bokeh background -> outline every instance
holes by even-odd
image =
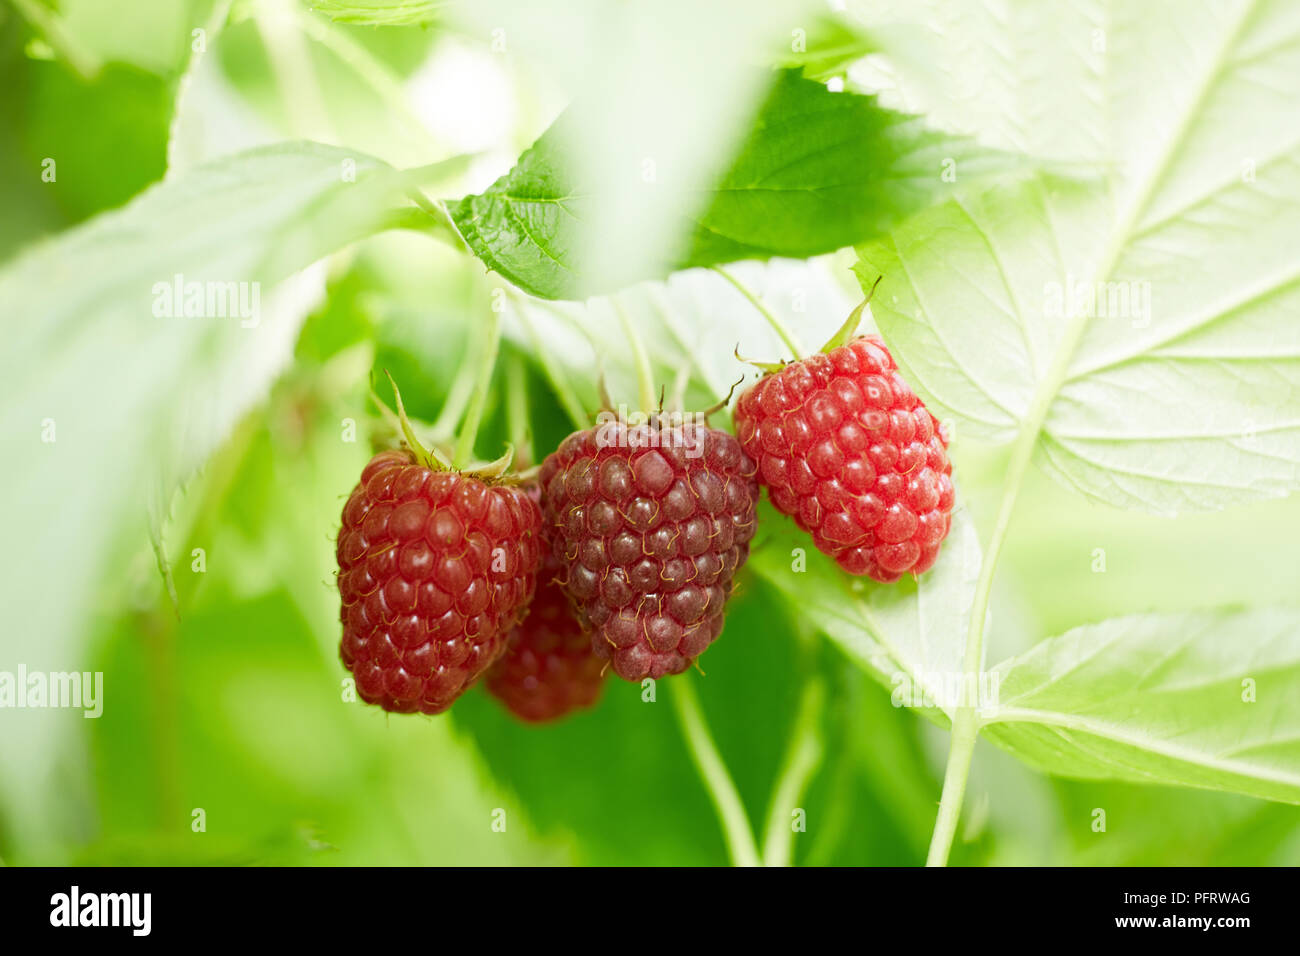
[[[77,594],[76,666],[106,674],[104,716],[0,711],[0,859],[9,864],[723,864],[723,836],[669,707],[642,703],[640,688],[611,681],[598,708],[548,728],[523,727],[478,688],[442,718],[394,717],[343,699],[332,547],[340,510],[381,429],[365,394],[372,370],[391,370],[413,415],[433,423],[473,349],[498,279],[449,245],[413,232],[390,232],[354,245],[298,279],[276,307],[293,330],[201,463],[152,519],[135,495],[113,504],[111,558]],[[505,171],[579,90],[628,102],[622,121],[658,119],[637,107],[642,85],[724,86],[733,64],[770,50],[779,62],[785,29],[768,30],[766,4],[725,50],[689,41],[699,5],[664,2],[637,20],[607,24],[592,4],[563,4],[501,38],[502,4],[450,4],[425,25],[381,28],[337,22],[290,0],[224,3],[189,0],[2,0],[0,29],[0,261],[123,203],[168,172],[258,144],[303,138],[357,148],[403,167],[469,154],[438,189],[451,198],[484,187]],[[947,733],[890,703],[889,693],[803,623],[798,609],[747,574],[698,682],[705,713],[752,820],[764,820],[805,678],[820,674],[830,692],[819,722],[823,759],[804,800],[809,830],[794,841],[798,864],[915,864],[923,861],[939,794]],[[1300,500],[1289,499],[1171,521],[1091,504],[1031,472],[998,575],[991,660],[1079,624],[1122,614],[1195,605],[1297,603]],[[956,864],[1300,864],[1300,808],[1224,794],[1043,777],[981,741],[953,860]],[[830,334],[859,295],[845,256],[736,272],[757,287],[806,283],[819,307],[797,317],[809,340]],[[989,527],[1007,453],[958,438],[952,449],[965,505],[979,528]],[[571,425],[518,328],[503,355],[524,362],[536,448],[553,447]],[[724,115],[738,128],[755,93],[734,84],[693,115],[702,128]],[[716,317],[752,323],[751,305],[709,276]],[[493,389],[479,446],[485,455],[506,437],[501,387]],[[136,426],[113,416],[114,395],[77,394],[110,436]],[[867,40],[839,26],[817,50],[867,51]],[[43,639],[0,635],[0,670]],[[687,143],[680,161],[721,162],[716,144]],[[62,601],[53,565],[48,593],[10,595],[5,604]],[[5,468],[19,470],[38,448],[7,446]],[[759,331],[743,343],[747,354],[773,354],[775,343]],[[5,568],[24,560],[24,539],[6,540]],[[95,484],[98,462],[86,460],[72,486]],[[44,158],[58,157],[58,183],[40,180]],[[1107,809],[1107,832],[1091,830],[1096,807]],[[208,47],[196,57],[193,30],[203,28]],[[41,315],[6,315],[10,324],[40,323]],[[506,809],[506,832],[491,828],[495,809]],[[358,441],[343,440],[346,419],[358,423]],[[717,367],[732,367],[728,340]],[[175,222],[178,236],[203,224]]]

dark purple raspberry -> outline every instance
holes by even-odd
[[[522,618],[533,595],[541,553],[539,506],[521,489],[507,484],[490,484],[472,476],[427,468],[406,451],[385,451],[370,460],[344,508],[337,547],[343,630],[340,652],[344,665],[353,673],[360,698],[392,712],[437,714],[447,709],[504,652],[508,632]]]
[[[590,634],[582,628],[558,582],[560,567],[553,555],[544,558],[535,596],[527,616],[510,634],[508,650],[489,672],[484,683],[489,692],[502,701],[509,710],[524,721],[538,723],[556,720],[574,711],[591,706],[598,700],[604,685],[606,664],[594,653]]]
[[[562,586],[592,634],[594,652],[611,661],[616,674],[633,682],[683,672],[721,632],[735,573],[748,557],[749,543],[755,531],[758,490],[754,465],[733,436],[700,424],[630,426],[617,421],[572,434],[544,462],[540,473],[543,512],[555,555],[564,567]]]
[[[812,536],[817,547],[847,571],[886,583],[895,581],[906,571],[918,575],[932,567],[950,527],[954,496],[946,439],[938,422],[901,377],[889,351],[877,336],[865,336],[791,364],[763,378],[740,397],[735,414],[736,432],[746,452],[759,463],[759,481],[767,487],[772,504]]]

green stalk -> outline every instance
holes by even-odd
[[[641,410],[650,414],[656,409],[657,401],[655,396],[653,372],[645,346],[623,305],[617,298],[611,297],[611,301],[620,319],[632,350],[638,381],[638,399]]]
[[[591,420],[576,392],[563,369],[554,359],[529,318],[519,299],[511,295],[516,307],[516,312],[528,335],[549,384],[576,428],[582,429],[590,426]]]
[[[1015,505],[1041,426],[1032,419],[1026,422],[1014,447],[993,532],[983,558],[970,617],[963,667],[967,686],[977,686],[983,655],[985,626],[992,584],[998,559],[1007,534]],[[980,722],[973,706],[958,707],[954,713],[950,747],[938,814],[927,858],[927,866],[942,866],[946,864],[957,827]]]
[[[454,467],[462,470],[472,461],[475,441],[485,406],[500,343],[500,314],[494,310],[489,310],[487,337],[471,402],[457,442],[454,457]]]
[[[764,317],[786,346],[792,353],[792,359],[797,360],[803,357],[805,353],[791,330],[774,313],[769,310],[751,290],[725,270],[717,265],[711,268],[739,291]]]
[[[974,711],[968,708],[960,708],[954,717],[939,809],[926,860],[926,867],[941,867],[946,865],[958,823],[979,728],[973,719]]]
[[[529,467],[535,464],[531,430],[528,414],[528,402],[525,377],[525,368],[521,357],[512,351],[506,366],[506,406],[507,432],[521,461],[520,467]]]
[[[977,685],[983,658],[985,624],[995,570],[1010,524],[1019,492],[1052,402],[1068,375],[1069,364],[1086,327],[1087,315],[1082,314],[1072,320],[1066,331],[1061,344],[1037,391],[1013,447],[994,528],[984,554],[971,612],[963,667],[968,686]],[[973,707],[960,707],[954,714],[949,756],[936,824],[927,858],[927,866],[945,866],[955,834],[980,721]]]
[[[692,675],[683,673],[672,682],[670,690],[675,712],[692,757],[717,811],[732,863],[737,866],[760,866],[761,862],[751,827],[739,795],[709,732],[696,695]]]
[[[448,391],[446,399],[430,430],[437,443],[448,443],[455,434],[457,426],[464,416],[473,393],[476,378],[474,370],[467,366],[461,366]]]
[[[793,858],[793,831],[789,814],[797,806],[822,758],[823,749],[818,722],[825,698],[825,688],[821,678],[815,677],[807,681],[803,690],[790,741],[769,807],[762,856],[764,866],[790,866]]]

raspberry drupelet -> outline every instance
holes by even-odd
[[[392,712],[437,714],[445,710],[502,655],[509,631],[521,620],[533,595],[541,554],[539,506],[520,488],[456,472],[431,469],[406,450],[383,451],[370,460],[343,510],[336,551],[343,631],[340,653],[362,699]]]
[[[650,424],[609,423],[570,435],[544,462],[540,474],[543,512],[554,552],[562,567],[562,585],[592,636],[594,650],[625,680],[638,681],[682,672],[720,635],[735,573],[747,559],[756,524],[755,510],[758,494],[755,466],[732,435],[692,421],[671,426],[652,419]]]
[[[747,454],[759,463],[759,479],[767,488],[772,504],[812,536],[817,547],[850,573],[889,584],[908,571],[918,575],[932,567],[950,527],[954,496],[946,438],[938,422],[902,378],[889,351],[877,336],[860,336],[844,344],[800,360],[762,378],[740,397],[735,415],[737,434]]]
[[[520,719],[533,724],[555,721],[575,711],[592,706],[599,698],[606,678],[607,663],[595,654],[590,634],[584,630],[559,585],[560,566],[552,555],[544,556],[535,596],[527,616],[511,633],[507,652],[490,670],[485,680],[486,689]]]

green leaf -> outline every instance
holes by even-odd
[[[1288,494],[1300,486],[1300,279],[1294,251],[1300,243],[1300,143],[1294,135],[1294,101],[1300,94],[1300,39],[1283,4],[1199,4],[1183,12],[1186,30],[1170,31],[1160,19],[1070,10],[1084,32],[1101,31],[1106,42],[1054,48],[1059,68],[1034,70],[1038,55],[1008,64],[1012,121],[1033,129],[1043,104],[1072,104],[1071,123],[1111,174],[1092,183],[1069,183],[1044,174],[925,210],[883,240],[860,248],[859,278],[864,286],[884,274],[872,310],[905,373],[939,413],[980,437],[1003,442],[1023,434],[1040,465],[1068,486],[1109,504],[1169,514]]]
[[[1124,511],[1085,500],[1042,473],[1030,472],[1017,500],[1014,529],[1006,541],[999,564],[999,580],[1018,583],[1019,601],[996,607],[997,622],[989,657],[995,661],[1028,648],[1001,642],[1006,615],[1020,606],[1031,616],[1024,631],[1035,638],[1064,631],[1078,624],[1140,611],[1183,611],[1192,595],[1197,606],[1272,605],[1282,596],[1295,594],[1296,567],[1300,567],[1300,535],[1279,534],[1277,529],[1300,527],[1300,494],[1220,511],[1185,515],[1174,521],[1140,512]],[[990,452],[986,471],[967,453],[968,443],[961,451],[961,485],[972,494],[1004,473],[1006,455]]]
[[[687,270],[660,282],[644,282],[609,296],[594,297],[583,303],[546,302],[513,294],[504,327],[506,334],[553,366],[552,371],[570,384],[585,415],[593,416],[599,408],[598,375],[606,377],[613,401],[635,405],[637,375],[622,320],[624,314],[642,339],[650,359],[655,385],[672,393],[681,375],[687,373],[685,409],[705,409],[725,397],[733,384],[757,374],[752,366],[734,356],[737,350],[747,358],[775,360],[790,354],[762,316],[732,285],[712,270]],[[743,263],[728,270],[750,288],[800,339],[819,342],[832,332],[853,306],[822,259],[811,263],[778,260],[767,264]]]
[[[122,601],[121,587],[98,591],[127,539],[140,543],[151,511],[156,522],[176,487],[226,435],[288,360],[307,301],[318,292],[320,278],[309,273],[273,291],[269,286],[342,246],[400,221],[408,207],[400,174],[365,155],[311,144],[288,144],[223,159],[152,187],[121,210],[104,214],[30,251],[0,272],[0,302],[25,321],[11,323],[0,371],[7,385],[0,409],[0,438],[24,466],[4,472],[0,515],[12,540],[23,542],[24,558],[5,575],[3,602],[14,611],[7,653],[33,670],[85,670],[81,641],[96,615]],[[58,736],[72,726],[61,714],[20,711],[8,715],[0,746],[6,767],[4,798],[30,808],[41,805]],[[179,274],[184,282],[245,283],[244,305],[260,298],[258,313],[189,315],[161,310],[161,295]]]
[[[1247,609],[1123,617],[1071,630],[995,667],[999,680],[998,706],[985,719],[984,735],[1033,766],[1065,777],[1120,779],[1231,791],[1288,803],[1300,803],[1300,698],[1294,691],[1300,679],[1300,613],[1292,609]]]
[[[878,55],[852,72],[854,84],[879,93],[886,106],[924,115],[940,128],[972,136],[993,148],[1050,161],[1075,164],[1104,162],[1107,151],[1102,103],[1109,78],[1129,97],[1142,98],[1146,87],[1132,84],[1123,72],[1145,68],[1141,62],[1106,62],[1106,52],[1118,34],[1130,30],[1135,20],[1146,20],[1153,28],[1167,32],[1170,14],[1136,17],[1119,2],[1001,3],[955,0],[846,0],[847,15],[864,26]],[[1214,42],[1209,34],[1196,36],[1196,43]]]
[[[965,628],[979,572],[981,552],[975,530],[964,508],[954,515],[953,527],[935,566],[919,579],[908,577],[890,586],[848,576],[814,548],[808,536],[765,504],[748,567],[779,593],[805,619],[890,690],[899,692],[907,706],[931,693],[936,704],[944,704],[944,680],[962,670]],[[944,724],[942,706],[920,706],[920,710]],[[806,569],[796,569],[796,559],[806,560]]]
[[[579,298],[680,269],[755,258],[816,256],[880,234],[935,198],[949,195],[954,187],[941,178],[946,163],[957,163],[963,183],[1007,166],[1006,158],[981,151],[970,142],[930,130],[917,118],[883,109],[871,97],[835,92],[792,71],[779,72],[769,94],[726,172],[692,200],[697,213],[676,224],[680,250],[665,261],[644,261],[635,276],[595,274],[582,262],[584,222],[608,199],[575,175],[573,125],[582,122],[571,108],[520,159],[518,165],[482,194],[465,198],[451,206],[452,216],[472,250],[490,267],[527,292],[546,298]]]

